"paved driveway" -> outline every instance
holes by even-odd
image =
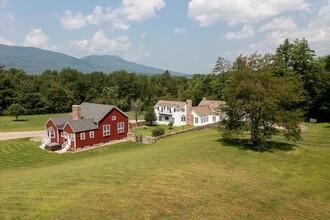
[[[0,140],[7,140],[21,138],[34,137],[42,139],[43,138],[47,135],[46,134],[45,130],[41,130],[43,131],[36,131],[18,132],[0,132]]]

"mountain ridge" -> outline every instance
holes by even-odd
[[[125,70],[129,72],[134,72],[138,74],[143,74],[150,75],[164,73],[166,70],[159,68],[151,67],[126,60],[121,57],[114,55],[90,55],[82,58],[78,58],[62,53],[33,47],[11,46],[0,44],[0,64],[4,64],[6,69],[11,68],[22,69],[29,74],[36,75],[42,74],[46,70],[55,70],[59,71],[65,68],[72,68],[85,73],[88,73],[96,71],[101,71],[107,73],[111,73],[118,70]],[[189,76],[189,74],[174,71],[170,71],[171,74],[181,76]]]

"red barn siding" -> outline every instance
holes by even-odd
[[[52,128],[54,129],[55,137],[53,138],[51,138],[51,142],[58,142],[58,134],[59,136],[58,131],[56,125],[54,124],[52,120],[49,120],[46,124],[46,129],[49,130],[47,129]],[[48,134],[48,131],[47,132]]]
[[[76,148],[80,147],[92,145],[107,142],[114,140],[122,139],[127,137],[128,129],[128,118],[116,109],[114,108],[106,115],[100,123],[97,130],[94,130],[94,138],[90,138],[89,135],[89,131],[85,132],[85,140],[81,140],[80,137],[80,133],[76,133],[76,144],[77,142]],[[103,125],[107,125],[108,123],[110,126],[110,136],[103,137]],[[120,134],[118,134],[118,127],[117,127],[119,122],[124,122],[124,133]],[[112,120],[112,116],[116,116],[116,120]]]
[[[63,129],[64,130],[62,131],[67,133],[67,139],[70,138],[70,135],[76,136],[75,135],[72,129],[69,125],[70,124],[66,124]],[[75,146],[75,140],[77,139],[73,138],[75,139],[71,141],[71,148],[74,148]],[[64,144],[64,141],[63,142]]]
[[[51,138],[51,142],[58,142],[62,144],[66,141],[64,137],[61,137],[60,132],[65,132],[69,135],[74,135],[74,140],[71,141],[71,148],[78,148],[97,144],[125,138],[127,137],[129,127],[128,123],[128,119],[125,115],[115,108],[113,108],[101,121],[98,127],[98,129],[94,130],[94,138],[90,138],[89,131],[80,132],[74,133],[72,129],[68,123],[64,126],[63,131],[58,131],[54,123],[50,120],[46,123],[46,128],[53,127],[55,134],[55,138]],[[103,126],[108,124],[110,125],[110,136],[103,137]],[[118,134],[118,123],[124,122],[124,133]],[[85,132],[85,139],[81,141],[80,134]],[[113,116],[116,116],[115,120],[111,120]]]

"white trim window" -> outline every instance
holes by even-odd
[[[116,120],[116,116],[112,116],[112,121],[115,121]]]
[[[105,137],[106,136],[110,136],[110,126],[108,123],[107,125],[103,125],[103,136]]]
[[[90,131],[89,134],[89,136],[91,139],[94,138],[94,131]]]
[[[85,140],[86,136],[85,138],[85,133],[83,132],[84,133],[80,133],[80,138],[81,140]]]
[[[203,123],[207,123],[208,121],[208,116],[203,116],[202,115],[201,120],[202,125]]]
[[[49,131],[49,137],[51,138],[55,138],[55,131]]]
[[[72,134],[67,135],[70,137],[67,137],[71,140],[69,141],[74,141],[74,135]]]
[[[124,133],[125,129],[124,131],[124,122],[119,122],[117,125],[118,130],[118,134]]]
[[[198,117],[195,117],[195,124],[198,124]]]
[[[216,116],[211,117],[213,118],[213,122],[216,122]]]

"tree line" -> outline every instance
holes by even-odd
[[[286,40],[277,48],[274,54],[268,54],[267,58],[256,54],[245,57],[241,55],[231,62],[219,57],[211,74],[195,74],[189,78],[182,76],[172,76],[167,70],[163,73],[149,76],[125,71],[116,71],[112,73],[97,72],[83,73],[71,68],[65,68],[60,71],[47,70],[40,75],[29,75],[21,69],[11,68],[7,70],[4,65],[0,65],[0,115],[7,114],[10,106],[14,104],[22,106],[25,110],[25,114],[37,114],[70,112],[72,104],[78,104],[85,101],[90,102],[115,105],[125,111],[130,110],[132,100],[142,99],[144,109],[155,104],[159,99],[163,99],[183,101],[187,99],[192,99],[193,105],[197,105],[203,97],[210,99],[228,99],[228,84],[235,72],[246,69],[241,61],[245,59],[250,59],[250,68],[258,68],[253,63],[269,62],[267,66],[272,76],[294,78],[301,86],[299,91],[286,90],[285,85],[281,91],[285,97],[285,94],[291,92],[301,93],[302,97],[300,101],[295,103],[305,118],[316,118],[322,121],[330,121],[329,115],[330,101],[330,56],[316,57],[315,52],[311,49],[305,39],[293,41]]]

